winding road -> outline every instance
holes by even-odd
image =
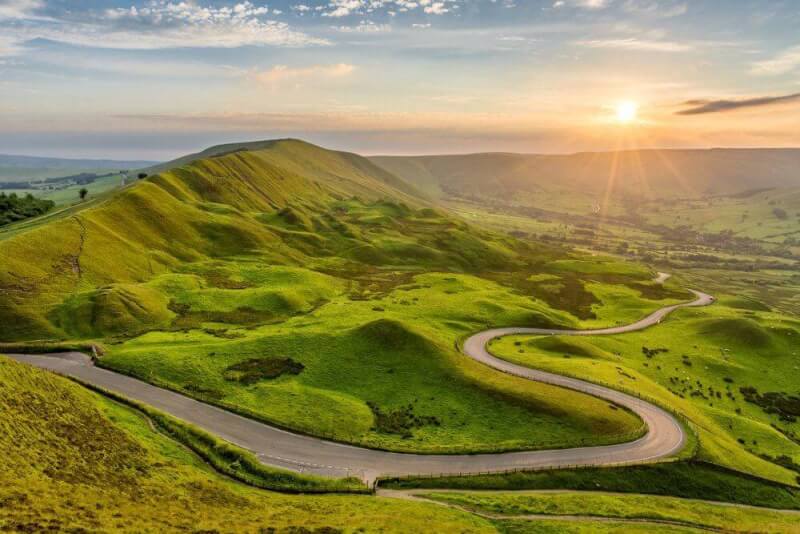
[[[390,476],[495,472],[517,469],[552,468],[566,466],[592,466],[647,462],[672,455],[683,447],[686,437],[680,423],[665,410],[631,395],[584,381],[517,365],[492,356],[486,346],[494,338],[515,334],[556,335],[609,335],[641,330],[659,323],[671,312],[682,307],[704,306],[713,303],[714,297],[694,290],[695,301],[665,307],[630,325],[594,330],[564,330],[518,327],[493,329],[477,333],[464,341],[463,350],[465,355],[502,372],[528,379],[567,388],[601,398],[629,409],[643,419],[648,429],[644,436],[632,442],[604,446],[491,454],[457,455],[438,455],[395,453],[357,447],[288,432],[124,375],[94,366],[92,359],[82,353],[74,352],[44,355],[8,354],[13,359],[61,374],[150,405],[253,452],[263,463],[298,471],[330,476],[356,476],[371,484],[377,477]]]

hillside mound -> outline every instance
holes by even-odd
[[[745,346],[751,348],[765,348],[772,344],[772,338],[770,334],[756,322],[749,319],[739,318],[724,318],[703,321],[699,327],[699,333],[708,337],[723,345]]]
[[[359,338],[366,340],[377,349],[397,351],[413,348],[429,347],[430,343],[427,339],[413,331],[403,322],[391,319],[378,319],[365,324],[354,329],[353,333]]]

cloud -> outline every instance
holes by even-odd
[[[685,52],[689,51],[693,48],[690,44],[667,41],[651,40],[645,40],[634,38],[624,38],[622,39],[607,39],[576,41],[576,45],[592,48],[615,49],[638,50],[642,51],[663,52]]]
[[[338,18],[348,16],[361,10],[368,3],[364,0],[332,0],[328,6],[332,8],[331,11],[324,12],[321,16]]]
[[[350,26],[343,26],[333,27],[334,30],[344,33],[379,33],[390,32],[393,28],[388,24],[376,24],[375,22],[363,20],[358,25]]]
[[[388,14],[392,16],[398,12],[409,12],[421,7],[424,14],[435,15],[443,15],[458,9],[460,0],[336,0],[330,0],[327,5],[317,6],[314,11],[322,11],[321,16],[326,17],[339,18],[354,15],[361,15],[374,13],[382,9],[389,8]],[[599,0],[586,0],[590,2]]]
[[[785,74],[793,71],[800,67],[800,45],[788,48],[772,59],[757,62],[753,64],[751,72],[758,75],[776,75]]]
[[[36,39],[44,39],[84,46],[115,49],[206,48],[232,48],[249,45],[300,46],[330,44],[323,39],[315,38],[293,29],[286,23],[267,19],[268,7],[254,5],[247,0],[231,6],[215,7],[183,2],[154,1],[141,7],[114,8],[99,12],[66,13],[58,20],[39,21],[35,24],[20,24],[3,27],[7,39],[12,39],[19,43]]]
[[[568,6],[589,9],[602,9],[607,7],[609,3],[609,0],[556,0],[551,7],[555,9],[563,8]]]
[[[253,77],[260,83],[274,87],[290,81],[296,82],[301,80],[314,79],[328,80],[347,77],[357,69],[354,65],[343,63],[330,65],[317,65],[308,67],[294,68],[284,65],[277,65],[268,70],[255,73]]]
[[[0,20],[9,19],[26,19],[37,18],[34,12],[44,7],[44,2],[41,0],[0,0]]]
[[[694,115],[732,111],[742,109],[768,106],[797,101],[800,101],[800,93],[788,94],[790,95],[762,97],[733,100],[726,99],[714,100],[691,100],[684,102],[684,106],[692,106],[687,109],[675,112],[678,115]]]
[[[670,18],[685,15],[688,11],[688,5],[685,3],[675,3],[663,2],[655,0],[626,0],[622,7],[628,13],[647,15],[658,18]]]
[[[450,11],[446,6],[444,2],[425,2],[425,0],[421,0],[421,4],[425,6],[423,11],[428,14],[442,15]]]
[[[11,38],[8,36],[0,35],[0,57],[4,57],[13,56],[20,54],[24,49],[16,39]]]

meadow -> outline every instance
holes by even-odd
[[[611,410],[605,403],[583,395],[500,375],[459,355],[454,346],[461,337],[498,319],[506,324],[551,324],[568,317],[483,278],[461,274],[419,274],[381,297],[352,300],[353,294],[333,294],[337,284],[323,276],[300,268],[249,266],[252,276],[299,281],[298,285],[273,283],[258,289],[197,289],[173,300],[185,303],[226,313],[223,296],[236,303],[252,302],[254,312],[268,311],[271,318],[279,316],[286,302],[295,303],[285,318],[272,324],[240,327],[210,320],[189,331],[157,331],[110,345],[100,364],[294,430],[384,449],[431,452],[486,451],[562,447],[570,444],[611,443],[639,430],[639,420],[624,411]],[[229,370],[238,363],[286,357],[303,365],[301,372],[254,382],[237,380]],[[398,421],[398,427],[382,425],[381,412]],[[329,300],[322,306],[313,305],[322,296]],[[191,306],[183,317],[195,313]]]

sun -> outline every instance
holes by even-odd
[[[628,124],[636,121],[639,107],[638,103],[631,101],[621,101],[615,106],[616,119],[619,123]]]

